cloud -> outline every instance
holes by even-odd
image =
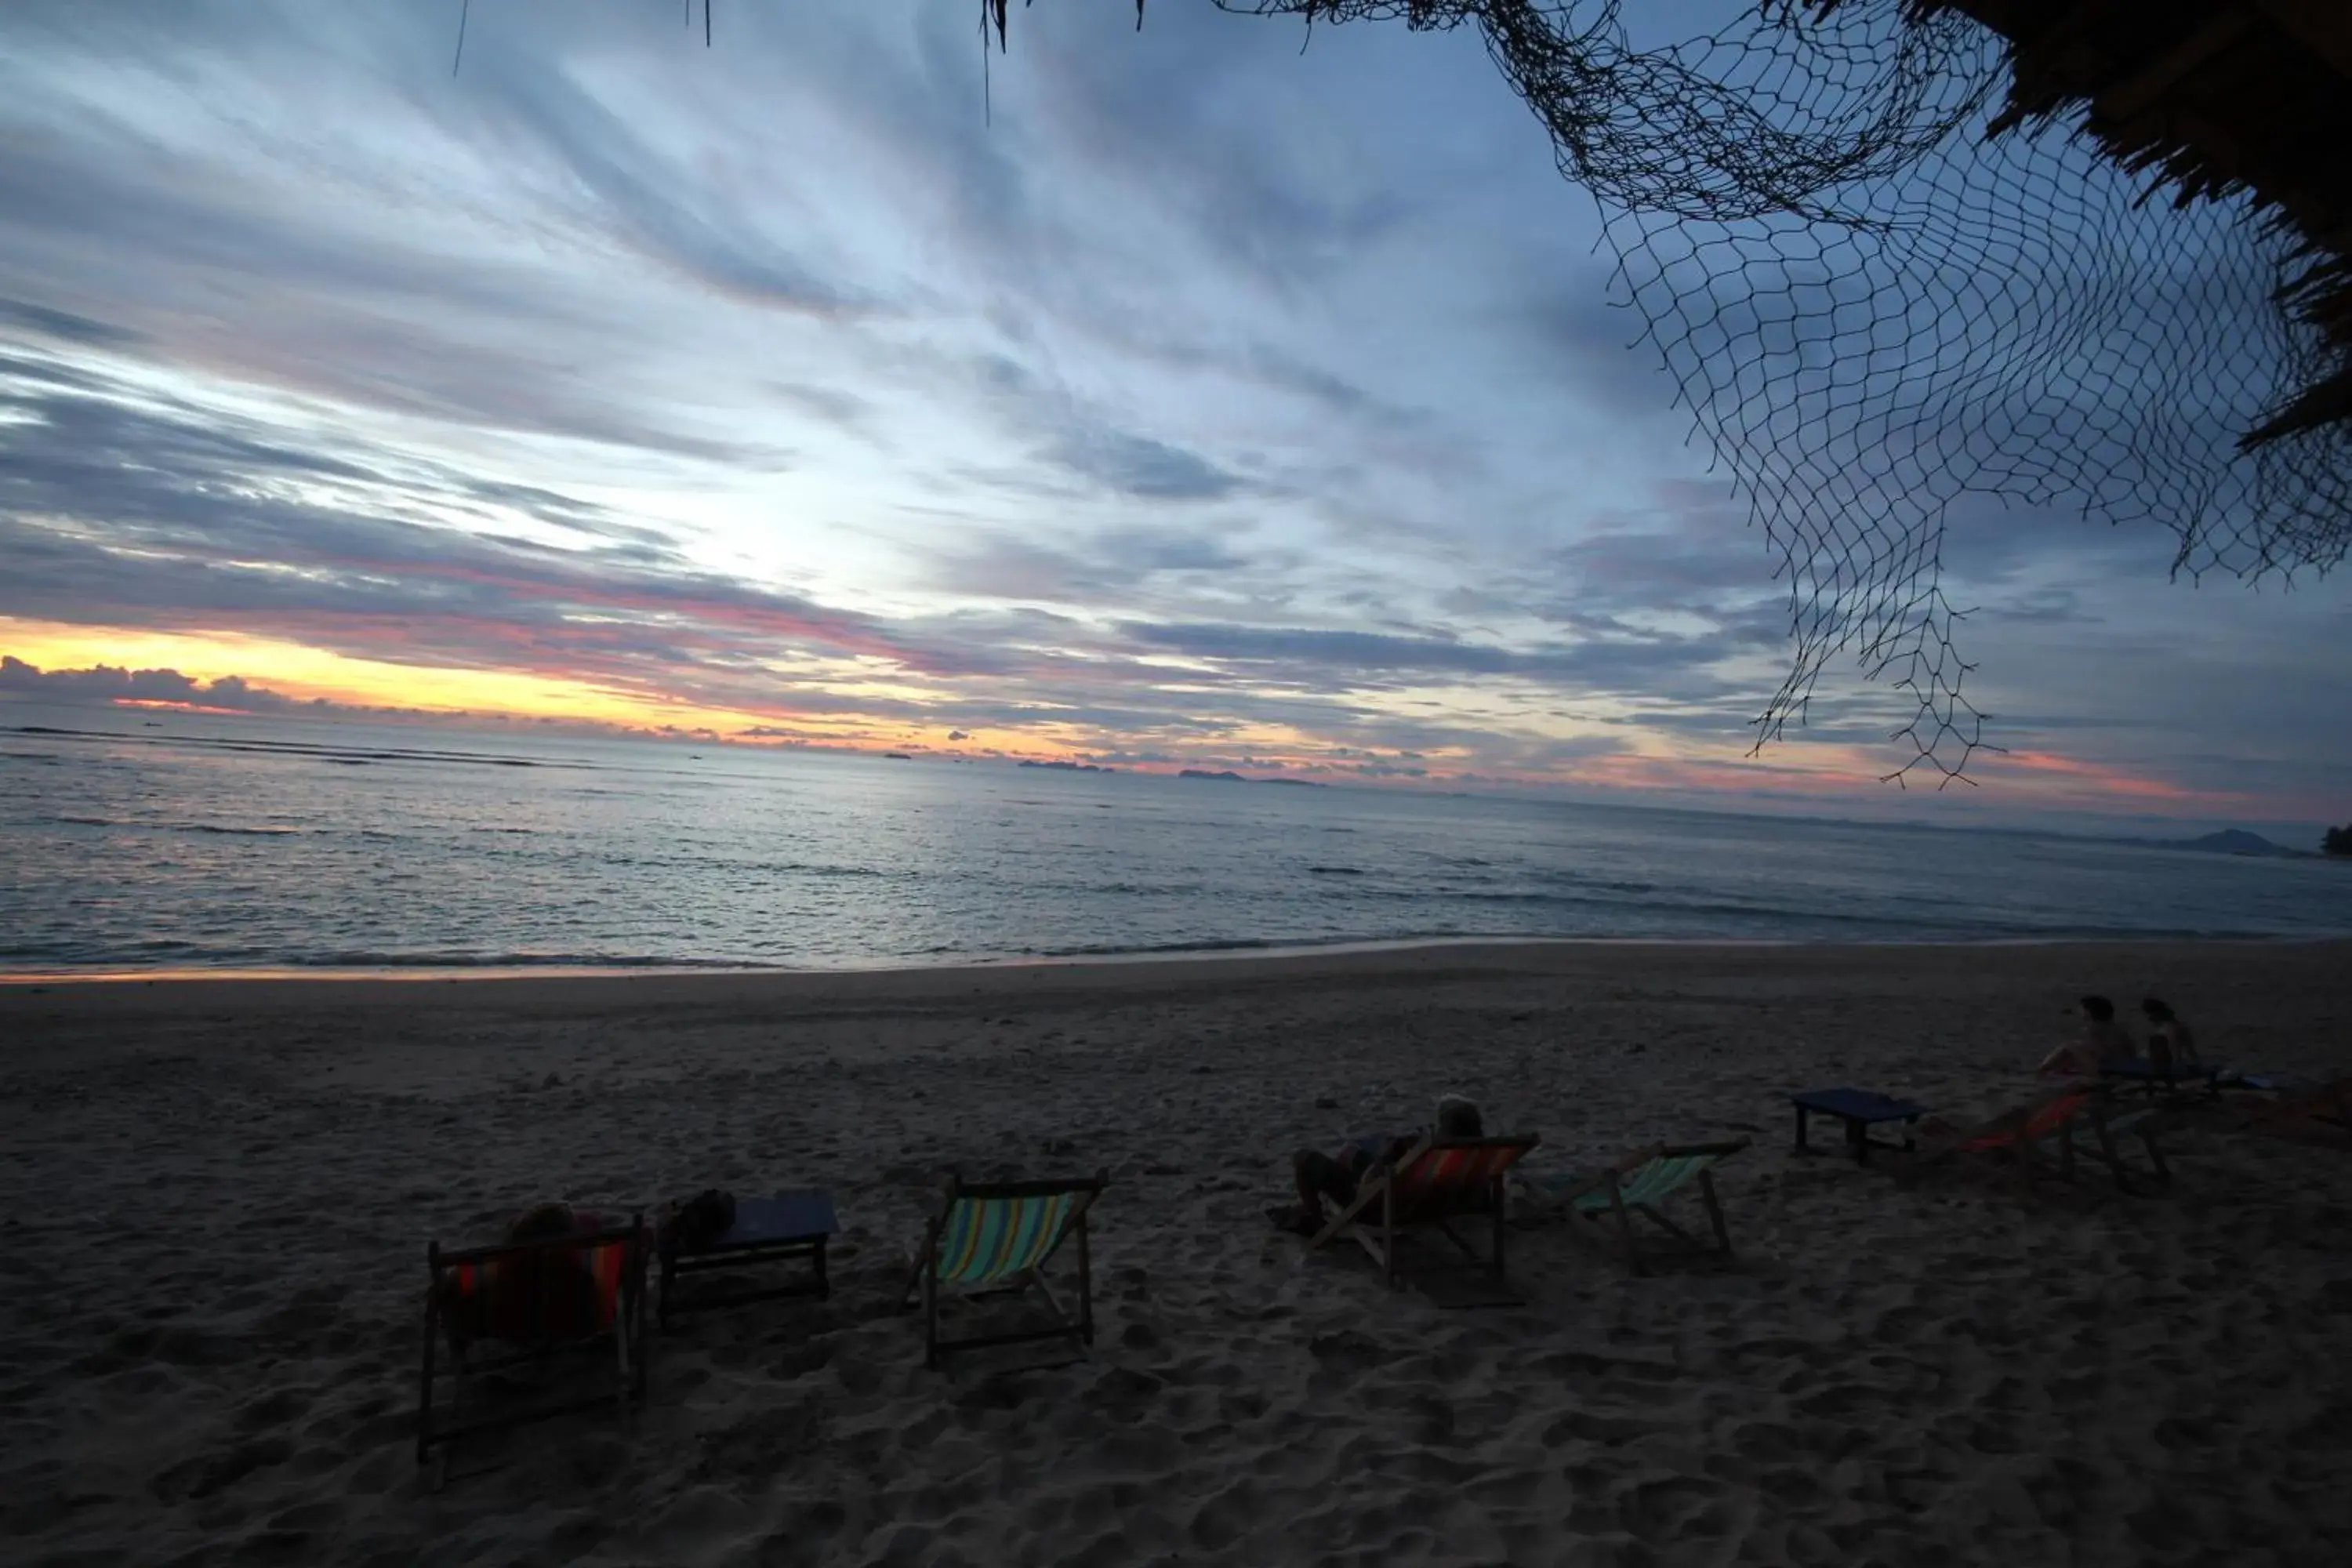
[[[1643,633],[1516,647],[1450,637],[1225,624],[1159,625],[1128,622],[1120,629],[1140,645],[1259,669],[1301,684],[1318,685],[1339,673],[1352,678],[1415,675],[1529,678],[1581,691],[1655,689],[1660,684],[1679,679],[1684,700],[1724,689],[1720,683],[1697,679],[1695,672],[1777,640],[1777,633],[1757,625],[1722,626],[1694,634]]]
[[[604,223],[650,260],[670,267],[702,286],[751,304],[833,317],[875,309],[877,302],[870,291],[842,277],[829,275],[791,247],[746,220],[743,205],[694,182],[679,181],[675,164],[646,145],[636,126],[579,89],[555,66],[534,68],[528,54],[508,53],[498,58],[497,93],[484,100],[598,202]]]
[[[848,432],[862,434],[867,430],[876,412],[870,401],[841,389],[803,384],[775,383],[770,387],[773,394],[801,411]]]
[[[474,6],[459,75],[451,17],[432,9],[203,1],[129,10],[25,0],[0,19],[0,615],[87,628],[95,663],[110,634],[239,632],[415,668],[517,672],[760,720],[776,739],[819,742],[861,725],[1027,748],[1363,777],[1607,778],[1732,788],[1783,777],[1737,760],[1785,658],[1787,586],[1721,476],[1709,476],[1590,250],[1593,219],[1471,33],[1340,28],[1299,57],[1295,35],[1182,6],[1137,38],[1115,6],[1039,7],[983,97],[967,16],[923,6],[736,7],[708,52],[659,7]],[[2254,603],[2165,590],[2166,540],[2082,528],[2046,506],[1958,508],[1947,562],[1958,602],[1981,604],[1972,678],[2020,750],[2209,792],[2244,784],[2317,795],[2352,762],[2328,709],[2341,594]],[[1884,691],[1837,687],[1812,706],[1820,763],[1855,775],[1894,712]],[[1929,422],[1866,454],[1888,472],[2025,440],[2027,426],[1956,432]],[[1811,348],[1730,300],[1796,375]]]
[[[0,289],[19,300],[15,323],[90,348],[137,349],[153,357],[404,416],[448,419],[688,456],[733,458],[742,447],[679,429],[658,405],[618,393],[618,385],[668,379],[657,317],[623,306],[614,282],[593,290],[577,248],[541,230],[538,257],[497,243],[487,231],[462,135],[445,126],[413,127],[413,151],[395,134],[366,159],[318,168],[333,155],[320,142],[308,161],[249,156],[242,144],[249,125],[221,141],[201,118],[179,136],[141,124],[119,95],[78,101],[61,83],[97,79],[87,72],[20,73],[0,119],[12,155],[0,163],[0,208],[12,216],[0,252]],[[336,113],[360,126],[397,100],[381,80],[353,81],[338,63],[310,61],[319,76],[350,89]],[[299,87],[281,79],[239,107],[259,120],[316,121]],[[439,158],[437,202],[427,195],[419,159]],[[127,49],[121,73],[136,81],[144,38]],[[313,31],[299,16],[286,17],[291,37]],[[270,55],[267,26],[253,44],[261,58]],[[187,58],[215,62],[217,58],[196,41]],[[211,27],[231,27],[226,13],[210,8]],[[207,24],[191,15],[180,21],[200,35]],[[550,248],[573,264],[549,267]],[[236,89],[220,84],[224,110]]]
[[[266,435],[237,417],[184,405],[134,403],[121,387],[111,398],[45,389],[0,395],[0,536],[15,568],[0,583],[0,614],[115,625],[269,632],[359,655],[642,678],[739,638],[845,655],[920,658],[892,645],[872,619],[694,566],[667,534],[630,522],[593,503],[537,486],[485,480],[345,443],[341,457]],[[517,535],[532,525],[571,540],[562,544]]]
[[[1149,437],[1101,427],[1085,427],[1067,431],[1046,449],[1051,459],[1075,474],[1117,494],[1147,500],[1202,501],[1223,499],[1242,488],[1243,481],[1194,453]]]
[[[169,703],[263,714],[281,714],[297,711],[362,713],[373,710],[318,699],[306,700],[290,698],[233,675],[205,681],[167,668],[135,669],[101,665],[86,668],[45,670],[10,655],[0,655],[0,691],[64,703],[109,704],[118,702]]]
[[[24,300],[0,298],[0,326],[85,348],[113,349],[136,345],[142,341],[140,334],[109,323]]]
[[[957,594],[1027,601],[1059,602],[1100,609],[1138,604],[1154,580],[1201,574],[1223,574],[1247,571],[1252,562],[1214,535],[1165,527],[1126,527],[1058,542],[1039,541],[1009,530],[990,530],[939,555],[931,566],[931,581]]]

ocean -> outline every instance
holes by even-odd
[[[2320,860],[2255,859],[2093,838],[1223,781],[825,753],[101,710],[41,718],[0,709],[0,968],[12,971],[704,966],[832,968],[1481,937],[1916,942],[2138,936],[2305,937],[2352,932],[2352,874]]]

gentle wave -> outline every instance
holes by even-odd
[[[116,731],[99,731],[37,725],[15,726],[12,732],[81,742],[103,742],[143,746],[194,747],[251,754],[375,762],[411,762],[428,764],[477,765],[524,769],[591,766],[583,763],[492,755],[481,752],[401,747],[361,749],[301,741],[280,741],[247,737],[131,734]]]
[[[140,955],[167,961],[173,969],[226,969],[252,965],[290,970],[374,971],[510,969],[555,970],[667,969],[730,971],[774,969],[775,962],[642,953],[540,952],[500,952],[467,951],[430,952],[324,951],[306,952],[256,947],[209,948],[176,941],[141,944]],[[121,963],[121,957],[66,952],[34,952],[0,955],[0,973],[107,967]]]
[[[1356,790],[1212,790],[1142,773],[1081,789],[997,764],[931,769],[865,759],[730,751],[718,767],[653,743],[498,740],[514,772],[484,772],[488,744],[435,749],[369,728],[236,720],[188,737],[170,729],[37,743],[72,767],[0,770],[0,969],[434,972],[797,968],[1255,952],[1409,942],[1550,940],[1904,942],[2314,937],[2352,930],[2352,878],[2322,862],[2254,861],[2095,840],[1444,798]],[[396,759],[382,768],[292,765],[292,757]]]
[[[58,814],[52,820],[62,824],[145,831],[237,837],[284,837],[301,836],[306,830],[290,826],[246,826],[203,823],[141,821],[65,814]]]
[[[1166,953],[1244,952],[1278,948],[1344,945],[1363,940],[1360,938],[1335,938],[1325,941],[1287,941],[1264,937],[1223,940],[1201,940],[1142,945],[1087,944],[1022,950],[1022,956],[1042,958],[1142,956]]]
[[[561,969],[663,968],[734,970],[771,968],[774,965],[752,961],[637,953],[522,952],[477,952],[462,951],[417,952],[328,952],[289,960],[289,966],[305,968],[401,969],[545,968]]]

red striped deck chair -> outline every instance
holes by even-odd
[[[531,1241],[444,1251],[437,1242],[428,1244],[429,1289],[426,1295],[416,1455],[423,1465],[433,1447],[462,1436],[608,1405],[626,1405],[646,1396],[644,1277],[650,1239],[639,1215],[628,1225]],[[487,1374],[551,1363],[558,1352],[581,1349],[599,1353],[610,1347],[614,1383],[596,1392],[518,1405],[499,1400],[497,1408],[466,1414],[469,1393]],[[439,1353],[448,1351],[447,1376],[454,1385],[450,1413],[437,1420],[435,1404]]]
[[[1922,1131],[1918,1154],[1899,1179],[1907,1184],[1935,1171],[1977,1159],[1987,1160],[2016,1175],[2022,1190],[2031,1196],[2042,1168],[2042,1147],[2055,1139],[2058,1148],[2058,1173],[2070,1178],[2073,1173],[2074,1129],[2095,1100],[2093,1089],[2070,1089],[2035,1102],[2006,1110],[1963,1130],[1939,1136]]]
[[[2258,1107],[2237,1123],[2247,1130],[2284,1136],[2341,1144],[2352,1136],[2352,1076],[2317,1084],[2305,1084],[2273,1090],[2279,1097],[2272,1103]]]
[[[1307,1245],[1309,1253],[1341,1237],[1352,1238],[1369,1253],[1392,1289],[1402,1281],[1397,1243],[1409,1231],[1433,1228],[1490,1275],[1497,1287],[1507,1291],[1504,1183],[1509,1171],[1541,1141],[1531,1135],[1446,1142],[1425,1136],[1392,1163],[1376,1164],[1363,1174],[1355,1197]],[[1454,1220],[1479,1219],[1491,1225],[1491,1243],[1486,1258],[1452,1227]]]
[[[1088,1213],[1108,1180],[1106,1170],[1091,1177],[973,1184],[950,1176],[939,1211],[931,1217],[900,1302],[903,1309],[919,1291],[925,1321],[925,1365],[935,1368],[947,1352],[1066,1338],[1082,1350],[1094,1340]],[[970,1300],[1019,1296],[1034,1290],[1046,1307],[1051,1321],[1030,1327],[946,1340],[940,1333],[942,1291]],[[1043,1270],[1066,1241],[1076,1240],[1076,1311],[1066,1309],[1054,1291]]]

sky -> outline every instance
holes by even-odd
[[[761,742],[1213,767],[1402,787],[1487,787],[1728,806],[1800,804],[1926,821],[2021,820],[2058,812],[2306,826],[2345,817],[2352,757],[2339,676],[2352,611],[2342,580],[2170,582],[2171,536],[2040,513],[1990,516],[1955,533],[1947,565],[1992,742],[1960,790],[1894,790],[1900,696],[1834,668],[1801,731],[1752,757],[1749,724],[1787,668],[1788,604],[1767,552],[1612,292],[1596,213],[1471,35],[1278,25],[1164,0],[1139,35],[1127,6],[1057,0],[1018,13],[1010,51],[983,63],[970,5],[718,5],[711,48],[670,0],[475,0],[456,72],[458,1],[347,7],[294,0],[11,0],[0,37],[0,699],[645,730]]]

